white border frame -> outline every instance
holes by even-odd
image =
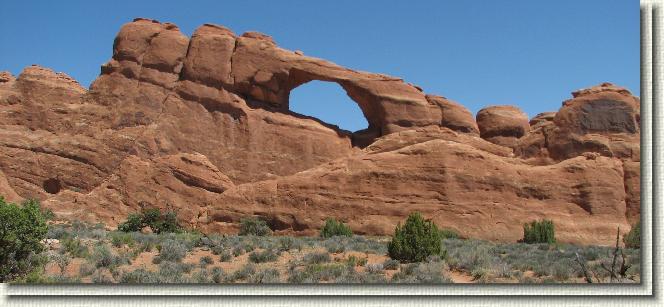
[[[460,296],[492,296],[481,300],[480,305],[490,305],[500,301],[505,302],[501,296],[605,296],[610,296],[610,303],[633,305],[646,302],[653,303],[660,295],[654,291],[662,285],[661,264],[653,262],[653,248],[662,246],[661,225],[651,223],[661,220],[661,209],[653,210],[653,200],[659,209],[661,205],[661,175],[663,157],[661,132],[664,113],[661,104],[664,98],[661,90],[662,78],[662,25],[664,21],[664,6],[661,0],[641,0],[641,169],[642,267],[641,284],[622,284],[508,285],[495,284],[487,285],[318,285],[115,285],[10,285],[0,284],[0,304],[26,302],[27,296],[47,296],[42,300],[35,300],[33,305],[72,305],[72,296],[88,296],[78,303],[97,304],[101,297],[118,299],[111,305],[143,304],[147,301],[131,297],[116,297],[121,296],[141,296],[157,300],[160,305],[179,305],[186,304],[207,305],[201,301],[201,297],[181,297],[186,296],[209,296],[214,295],[263,297],[261,305],[294,303],[292,296],[303,296],[306,301],[316,300],[317,305],[347,305],[343,300],[332,300],[325,296],[353,296],[353,301],[368,305],[378,304],[429,305],[431,296],[443,296],[449,299]],[[236,303],[242,298],[228,297],[216,302]],[[600,302],[596,299],[581,298],[587,303]],[[507,301],[518,305],[520,301],[512,297]],[[360,296],[391,296],[384,299]],[[151,296],[178,296],[169,298]],[[411,296],[426,296],[419,299]],[[658,256],[662,251],[656,248]],[[10,301],[4,295],[12,296]],[[69,296],[59,298],[52,296]]]

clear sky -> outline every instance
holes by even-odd
[[[0,10],[0,70],[8,70],[17,75],[26,65],[37,64],[67,73],[87,87],[99,74],[100,66],[111,57],[113,40],[121,25],[139,16],[177,24],[188,36],[202,23],[215,23],[227,26],[238,34],[251,29],[267,33],[283,48],[301,50],[307,55],[323,58],[354,69],[398,76],[423,88],[425,92],[444,96],[462,103],[474,113],[485,106],[499,104],[516,104],[532,117],[540,112],[557,110],[573,90],[607,81],[626,87],[638,96],[640,87],[639,2],[635,0],[578,0],[544,1],[523,0],[429,1],[367,1],[351,0],[315,1],[4,1]],[[290,108],[353,131],[367,126],[359,110],[336,84],[311,83],[293,90]]]

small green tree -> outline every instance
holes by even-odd
[[[177,221],[177,214],[173,211],[167,211],[163,213],[157,208],[152,208],[148,209],[143,209],[140,214],[134,213],[129,214],[126,221],[118,225],[118,231],[131,232],[139,231],[144,227],[150,227],[153,233],[165,233],[180,232],[181,228]]]
[[[32,260],[37,258],[35,256],[43,251],[44,247],[42,241],[46,238],[47,230],[46,219],[37,201],[31,200],[24,202],[21,206],[11,203],[6,203],[3,197],[0,196],[0,282],[8,282],[25,275],[36,269],[36,263]]]
[[[240,220],[240,230],[239,235],[245,235],[264,236],[271,235],[272,231],[264,220],[257,218],[244,218]]]
[[[340,222],[333,218],[326,219],[324,227],[320,230],[320,236],[324,238],[329,238],[335,236],[343,236],[352,237],[353,233],[350,227],[341,222]]]
[[[133,213],[129,214],[126,221],[118,225],[118,230],[125,232],[136,232],[141,230],[143,226],[143,221],[141,215],[136,213]]]
[[[556,242],[555,237],[555,231],[553,222],[550,220],[543,220],[539,221],[532,221],[529,225],[528,223],[524,224],[523,228],[524,232],[524,236],[522,242],[530,244],[535,243],[547,243],[552,244]]]
[[[632,227],[629,232],[623,239],[626,248],[630,248],[639,249],[640,247],[640,237],[641,239],[640,230],[640,221],[635,224]]]
[[[437,227],[432,221],[424,219],[419,212],[414,212],[409,215],[403,227],[399,223],[396,227],[394,235],[388,246],[388,254],[393,259],[405,262],[419,262],[423,261],[428,257],[432,255],[440,255],[442,252],[442,246],[440,233]]]

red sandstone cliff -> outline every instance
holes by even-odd
[[[546,217],[555,221],[558,240],[569,242],[611,244],[617,226],[626,231],[640,217],[639,100],[626,89],[606,83],[576,92],[557,112],[543,113],[530,120],[515,106],[492,106],[479,111],[475,119],[463,105],[437,95],[427,95],[419,88],[394,77],[351,70],[323,60],[279,48],[269,36],[251,31],[238,36],[221,26],[203,24],[189,39],[174,24],[138,19],[123,26],[114,41],[112,57],[88,91],[67,75],[36,66],[28,67],[17,77],[0,72],[0,194],[13,201],[37,197],[60,218],[101,221],[112,227],[143,206],[176,208],[183,224],[205,231],[236,232],[238,219],[248,215],[263,215],[278,232],[313,233],[331,215],[347,222],[357,234],[387,234],[412,211],[419,211],[442,227],[452,228],[469,237],[515,242],[522,236],[522,223]],[[337,82],[358,105],[369,122],[369,129],[353,133],[288,111],[289,91],[311,80]]]

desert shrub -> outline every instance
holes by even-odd
[[[188,263],[179,263],[166,261],[159,264],[159,268],[158,275],[159,283],[188,283],[192,281],[185,275],[190,273],[194,269],[194,264]]]
[[[71,257],[70,257],[66,254],[61,254],[59,253],[52,256],[52,259],[60,269],[60,275],[64,275],[66,269],[69,265],[71,261]]]
[[[334,281],[336,283],[351,283],[374,284],[378,283],[379,284],[383,284],[387,282],[385,275],[381,272],[371,272],[367,271],[366,273],[360,273],[353,270],[347,270],[341,276],[337,277]]]
[[[201,238],[204,236],[200,232],[196,231],[182,231],[175,233],[163,233],[159,235],[163,240],[172,240],[177,241],[184,245],[188,249],[192,249],[192,248],[201,246]]]
[[[386,270],[395,270],[399,268],[400,266],[400,262],[396,260],[392,259],[387,259],[387,260],[383,262],[383,268]]]
[[[81,283],[81,282],[80,278],[76,277],[70,277],[62,275],[57,275],[55,276],[51,276],[43,283],[62,284],[66,284]]]
[[[220,255],[220,261],[223,262],[230,262],[228,261],[232,260],[233,256],[230,252],[226,251],[223,251]]]
[[[157,208],[150,208],[148,209],[143,209],[140,214],[136,213],[129,214],[127,220],[119,225],[118,226],[118,230],[124,232],[138,232],[144,227],[150,227],[153,233],[159,234],[162,233],[176,233],[182,231],[177,221],[177,216],[175,212],[170,210],[163,213]]]
[[[69,230],[65,226],[55,224],[57,225],[52,225],[48,226],[48,229],[47,233],[46,238],[51,239],[56,239],[61,240],[66,237],[70,236]]]
[[[273,268],[266,268],[268,269],[261,270],[250,276],[248,282],[252,283],[263,284],[273,283],[277,283],[280,281],[279,278],[279,271]]]
[[[224,280],[224,272],[222,268],[218,267],[214,267],[212,270],[212,274],[211,277],[213,282],[216,283],[222,283]]]
[[[511,266],[505,263],[499,263],[494,266],[492,271],[494,272],[497,277],[508,278],[512,277],[513,273],[512,274]]]
[[[0,282],[8,282],[24,275],[35,269],[34,264],[26,259],[32,255],[41,253],[45,248],[41,242],[46,238],[47,230],[46,219],[37,201],[31,200],[24,202],[21,206],[6,202],[0,195]]]
[[[427,262],[438,262],[442,261],[442,259],[440,255],[430,255],[424,260]]]
[[[162,243],[159,247],[159,257],[161,261],[166,261],[179,262],[185,257],[188,250],[185,245],[178,241],[168,239]]]
[[[380,264],[370,264],[366,265],[366,271],[369,273],[377,274],[380,273],[380,274],[384,273],[384,269],[382,264],[378,263]]]
[[[348,226],[343,223],[332,218],[327,218],[324,225],[320,232],[320,236],[324,238],[329,238],[335,236],[344,236],[349,237],[353,235],[352,231],[349,226]]]
[[[589,261],[593,261],[599,258],[600,257],[599,250],[600,249],[590,246],[586,247],[581,253],[583,255],[584,259]]]
[[[137,245],[133,253],[134,254],[133,256],[134,258],[140,254],[140,253],[147,252],[151,252],[154,247],[155,246],[151,243],[149,242],[145,242],[138,245]]]
[[[440,262],[433,262],[431,263],[425,262],[423,263],[414,263],[404,266],[401,271],[393,275],[392,282],[399,283],[451,283],[451,280],[446,276],[442,274],[443,264]]]
[[[374,240],[368,239],[362,236],[355,235],[352,237],[336,237],[331,239],[336,238],[345,244],[347,250],[358,251],[358,252],[380,254],[387,254],[387,244]]]
[[[126,272],[121,275],[119,282],[122,283],[138,284],[153,283],[157,283],[159,280],[156,274],[146,270],[142,268],[129,272]]]
[[[324,246],[329,253],[341,253],[345,251],[346,250],[346,246],[342,243],[335,240],[328,240],[324,242]]]
[[[93,275],[92,280],[93,283],[102,283],[104,284],[113,283],[113,280],[109,277],[102,273],[104,272],[100,270],[98,270],[97,269],[96,274]]]
[[[491,246],[486,242],[475,240],[446,240],[446,250],[447,254],[446,259],[450,267],[471,272],[477,268],[483,268],[490,267],[493,262],[491,255]]]
[[[574,272],[573,271],[573,263],[555,262],[551,265],[550,273],[557,281],[562,281],[566,280],[570,278]]]
[[[234,257],[237,257],[245,253],[244,249],[241,247],[237,246],[233,248],[232,253]]]
[[[474,280],[485,280],[488,276],[490,272],[491,271],[487,268],[483,267],[475,267],[470,273]]]
[[[272,250],[265,250],[261,252],[253,252],[249,254],[249,261],[253,262],[254,263],[259,263],[272,262],[277,260],[279,256],[279,254]]]
[[[640,248],[640,239],[641,237],[640,232],[641,228],[640,226],[640,222],[637,222],[637,223],[633,225],[629,232],[623,239],[624,245],[625,243],[625,248],[631,248],[636,249]]]
[[[85,277],[93,274],[95,270],[95,266],[92,265],[86,262],[86,263],[81,264],[80,268],[79,269],[79,275],[83,277]]]
[[[294,267],[289,270],[288,283],[316,283],[322,281],[332,281],[340,277],[345,274],[350,270],[354,270],[346,264],[340,263],[330,263],[326,264],[314,264],[308,265],[301,269]]]
[[[639,262],[636,262],[632,263],[628,270],[627,269],[626,273],[628,276],[633,276],[640,275],[640,264]]]
[[[107,231],[104,229],[93,229],[90,233],[90,237],[93,239],[97,240],[101,240],[105,238],[107,235]]]
[[[295,249],[301,250],[302,248],[302,242],[299,240],[295,238],[291,237],[280,237],[278,240],[279,249],[282,251],[289,251]]]
[[[48,261],[48,257],[43,253],[39,254],[30,254],[27,259],[23,260],[28,267],[32,268],[27,274],[23,274],[11,281],[13,283],[37,283],[41,284],[50,282],[49,277],[45,273],[45,265]],[[18,265],[15,261],[11,261],[10,258],[10,265]]]
[[[213,263],[214,262],[212,258],[209,256],[205,256],[200,259],[199,264],[203,267],[207,266]]]
[[[251,252],[255,250],[256,249],[255,242],[245,242],[241,244],[241,246],[245,253],[246,252]]]
[[[209,283],[212,281],[209,273],[206,268],[201,268],[200,270],[192,274],[192,281],[198,283]]]
[[[399,223],[396,227],[395,232],[388,246],[388,251],[390,258],[407,262],[419,262],[424,260],[431,255],[440,255],[442,251],[441,237],[436,225],[429,220],[425,220],[418,212],[411,213],[402,227]]]
[[[94,263],[97,268],[113,268],[123,264],[127,264],[128,260],[122,257],[115,255],[107,245],[99,245],[95,247],[95,248],[91,257],[92,262]]]
[[[72,257],[79,258],[86,258],[89,254],[89,248],[84,244],[82,242],[79,238],[75,237],[66,237],[61,240],[61,252],[65,252],[69,253]]]
[[[226,247],[225,247],[221,245],[214,245],[210,247],[211,252],[215,255],[219,255],[224,252],[226,251]]]
[[[272,231],[264,220],[257,218],[244,218],[240,220],[240,230],[239,235],[245,235],[264,236],[271,235]]]
[[[441,239],[459,239],[460,237],[459,233],[454,230],[450,229],[441,229],[440,232]]]
[[[367,264],[368,260],[367,258],[361,258],[354,256],[356,255],[352,255],[348,257],[345,262],[351,267],[360,266],[364,266]]]
[[[121,247],[125,245],[132,247],[134,246],[135,242],[133,238],[130,234],[121,232],[112,232],[110,235],[112,245],[116,247]]]
[[[326,263],[331,261],[329,254],[325,252],[314,252],[307,254],[303,257],[303,261],[307,264],[315,264]]]
[[[249,263],[237,270],[231,275],[227,278],[228,283],[229,282],[234,282],[240,280],[248,280],[252,275],[256,273],[256,268],[254,267],[256,266],[251,263]]]
[[[524,232],[524,236],[522,240],[525,243],[531,244],[534,243],[546,243],[551,244],[555,243],[555,234],[554,225],[552,221],[548,220],[543,220],[539,221],[533,221],[529,224],[524,224],[523,228]]]

